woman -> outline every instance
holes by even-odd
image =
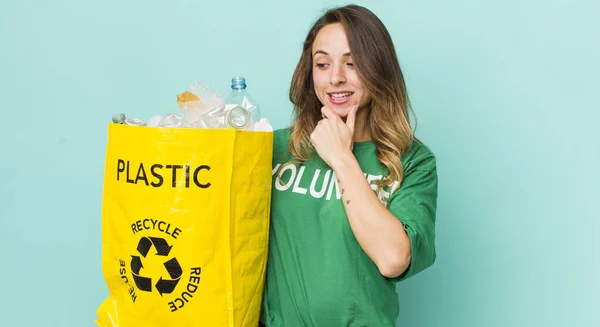
[[[303,51],[292,80],[290,98],[294,105],[294,118],[291,128],[276,131],[274,139],[274,180],[272,198],[269,257],[261,323],[269,327],[395,326],[399,310],[395,282],[405,279],[432,265],[435,259],[434,230],[437,196],[437,178],[435,158],[428,148],[414,138],[408,115],[409,103],[402,74],[391,38],[381,21],[371,12],[363,7],[352,5],[330,10],[315,23],[305,41]]]

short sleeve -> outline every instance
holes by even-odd
[[[393,193],[388,206],[389,211],[402,222],[411,242],[411,261],[406,271],[395,280],[404,280],[432,266],[436,258],[435,241],[435,226],[437,205],[438,181],[435,156],[424,146],[419,144],[419,147],[403,165],[405,170],[405,175],[398,190]]]

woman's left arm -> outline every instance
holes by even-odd
[[[333,160],[332,165],[341,190],[342,198],[350,225],[357,240],[365,252],[377,266],[381,274],[389,278],[394,278],[402,274],[407,268],[411,261],[411,242],[401,221],[390,212],[381,202],[369,184],[353,154],[351,152]]]
[[[334,170],[341,192],[343,201],[351,228],[357,240],[365,252],[377,266],[381,274],[389,278],[397,277],[405,271],[411,262],[411,243],[408,235],[401,221],[392,214],[380,201],[366,179],[352,152],[352,142],[357,107],[351,108],[345,123],[327,107],[323,107],[322,111],[325,118],[320,121],[311,135],[311,142],[322,159]]]

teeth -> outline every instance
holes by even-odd
[[[352,94],[350,93],[340,93],[336,94],[331,94],[333,98],[340,99],[344,98]]]

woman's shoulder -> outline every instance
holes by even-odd
[[[289,128],[281,128],[283,129],[278,129],[274,130],[273,141],[273,145],[275,150],[278,150],[282,148],[282,147],[287,148],[289,143],[289,141],[291,134],[291,129]]]
[[[287,127],[286,128],[276,129],[274,131],[274,141],[279,141],[279,142],[283,141],[286,142],[289,140],[291,133],[291,128]]]
[[[287,157],[287,153],[289,152],[289,141],[291,133],[291,128],[283,128],[274,130],[273,135],[273,154],[275,159],[278,160]]]
[[[412,143],[408,150],[402,155],[402,163],[405,171],[419,170],[423,169],[430,170],[435,170],[436,166],[436,158],[433,152],[429,147],[419,140],[415,138]]]

